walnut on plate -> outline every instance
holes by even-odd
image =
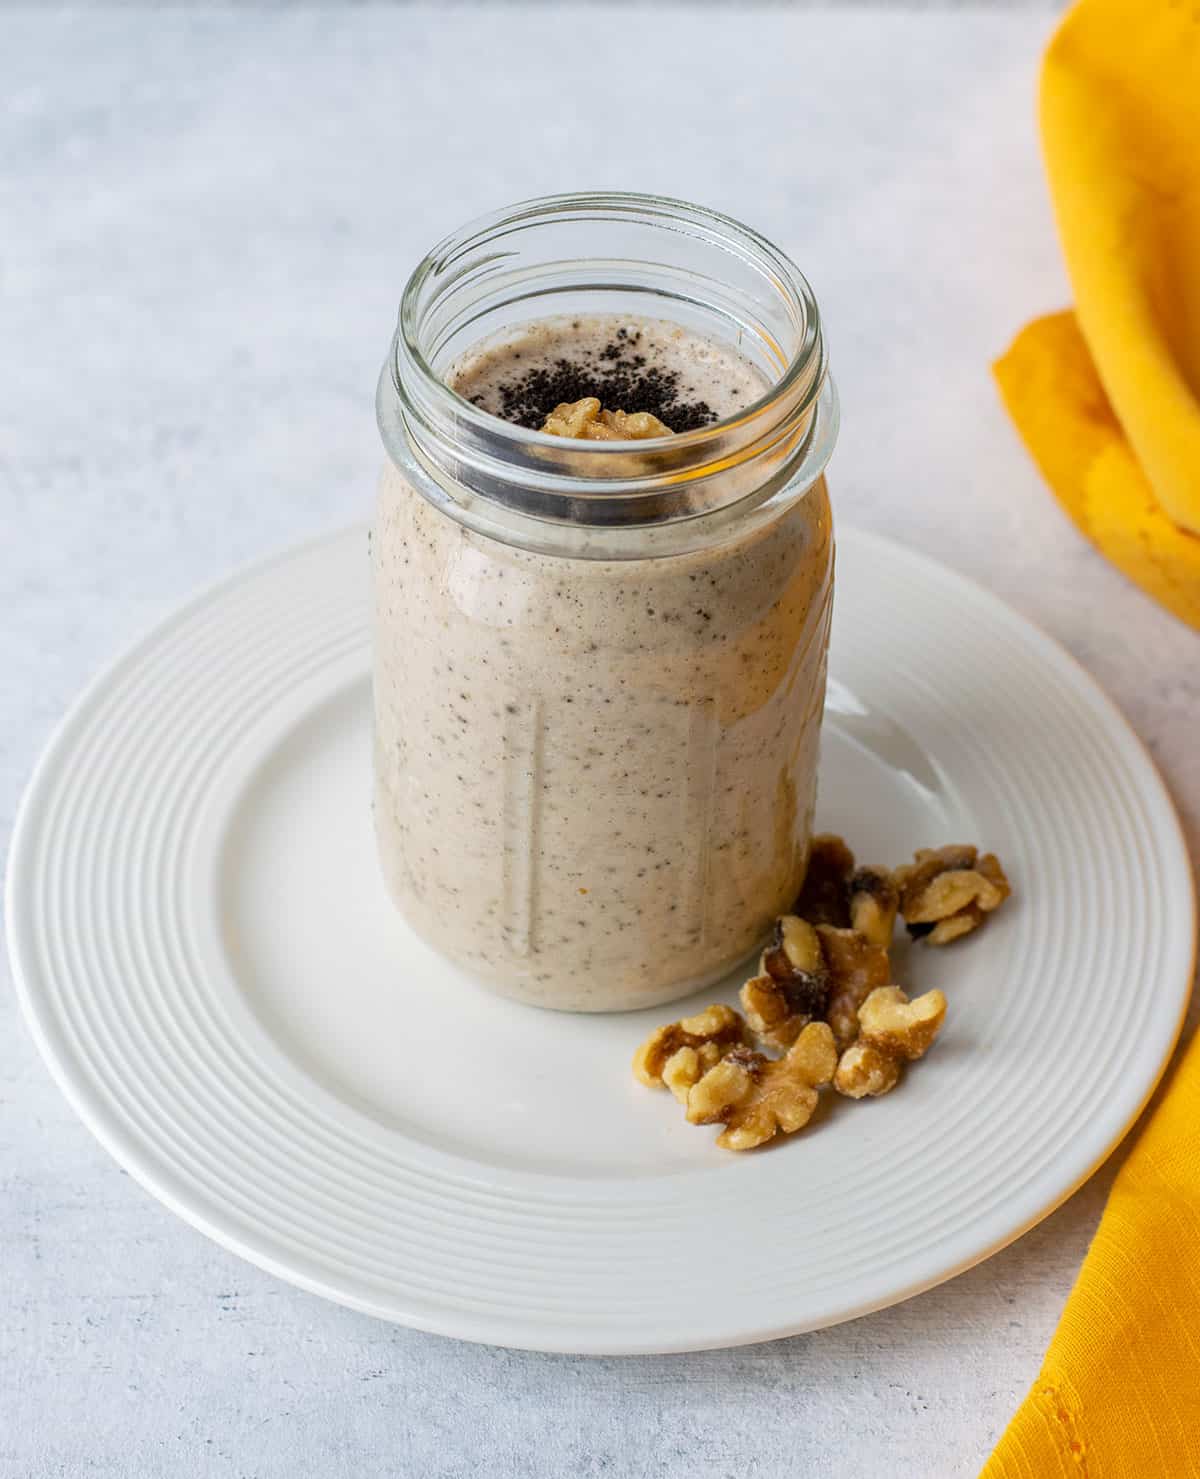
[[[811,839],[807,869],[803,885],[792,912],[813,925],[827,924],[847,928],[850,923],[850,882],[855,866],[854,856],[842,838],[833,834],[818,834]]]
[[[760,958],[759,973],[744,984],[739,995],[749,1024],[755,1034],[772,1045],[780,1048],[790,1046],[809,1022],[825,1014],[830,988],[830,978],[820,940],[812,925],[796,915],[786,915],[777,921],[774,937]]]
[[[545,433],[566,438],[610,441],[623,440],[639,440],[673,435],[672,429],[651,413],[602,410],[599,398],[586,397],[572,403],[560,403],[547,416],[541,429]]]
[[[895,870],[894,879],[899,892],[899,907],[910,935],[939,947],[974,930],[1010,895],[1011,888],[998,860],[992,853],[979,855],[975,846],[953,845],[940,848],[918,850],[912,863]]]
[[[899,893],[890,870],[874,867],[862,867],[853,874],[848,884],[849,898],[848,907],[850,927],[865,936],[871,942],[886,949],[890,946],[899,904]]]
[[[817,931],[830,979],[830,990],[824,1015],[832,1030],[839,1051],[847,1047],[859,1034],[858,1012],[868,995],[876,988],[891,983],[891,968],[887,950],[857,929],[841,929],[828,925],[819,925]]]
[[[887,1094],[899,1081],[902,1064],[921,1058],[934,1040],[945,1018],[946,1000],[941,990],[932,990],[912,1000],[898,986],[888,985],[874,989],[867,997],[859,1011],[859,1035],[856,1041],[842,1052],[833,1080],[836,1091],[852,1099]]]
[[[667,1087],[680,1102],[686,1103],[689,1089],[727,1053],[748,1041],[745,1024],[739,1013],[725,1004],[713,1004],[698,1014],[658,1028],[637,1049],[633,1061],[633,1073],[642,1083],[652,1087]]]
[[[806,1125],[818,1104],[818,1087],[829,1083],[837,1067],[837,1053],[830,1028],[824,1023],[812,1023],[803,1030],[785,1056],[774,1061],[748,1048],[740,1047],[729,1052],[694,1084],[687,1097],[687,1119],[694,1124],[722,1123],[725,1127],[716,1140],[719,1147],[735,1150],[751,1149],[773,1138],[778,1132],[791,1133]]]

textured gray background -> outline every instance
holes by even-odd
[[[5,835],[36,751],[84,679],[188,590],[247,558],[367,512],[378,454],[371,394],[405,272],[426,245],[471,214],[528,194],[593,185],[669,190],[735,212],[780,240],[811,274],[824,308],[844,403],[844,432],[831,475],[839,515],[932,551],[992,587],[1064,642],[1116,696],[1163,767],[1196,842],[1200,831],[1200,641],[1103,565],[1056,510],[999,410],[987,364],[1026,317],[1067,301],[1038,162],[1031,98],[1050,8],[773,10],[746,15],[708,4],[655,9],[305,7],[4,10],[0,35],[0,830]],[[108,1160],[47,1081],[5,992],[0,997],[0,1468],[3,1479],[58,1475],[368,1476],[878,1476],[925,1479],[974,1474],[1035,1371],[1101,1207],[1111,1166],[1013,1249],[919,1300],[841,1328],[756,1349],[661,1359],[573,1360],[470,1347],[381,1325],[276,1283],[177,1223]]]

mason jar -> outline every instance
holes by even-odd
[[[532,201],[473,222],[438,245],[411,274],[377,393],[386,457],[372,534],[374,605],[375,824],[382,868],[394,902],[412,928],[471,976],[522,1002],[575,1011],[614,1011],[659,1004],[716,981],[749,955],[800,890],[813,812],[832,590],[833,540],[824,469],[836,436],[837,409],[816,302],[805,279],[783,253],[749,228],[714,212],[671,199],[624,194],[576,194]],[[454,392],[445,375],[478,341],[562,314],[636,314],[733,347],[763,375],[762,397],[715,424],[643,442],[572,441],[501,420]]]

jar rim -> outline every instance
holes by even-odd
[[[401,365],[416,372],[429,403],[485,435],[502,435],[515,446],[561,448],[562,438],[507,421],[475,405],[447,384],[436,372],[420,340],[420,295],[430,280],[449,270],[457,259],[499,233],[565,214],[594,212],[605,218],[616,215],[642,213],[676,222],[673,229],[686,230],[768,272],[778,286],[802,308],[804,327],[803,339],[780,374],[758,399],[729,416],[691,430],[629,444],[580,440],[571,449],[574,456],[599,457],[634,449],[642,455],[669,444],[676,453],[705,447],[735,425],[745,424],[790,394],[808,376],[809,380],[799,410],[806,414],[818,401],[827,370],[825,347],[817,301],[808,280],[788,255],[762,234],[726,214],[673,197],[639,192],[571,192],[528,199],[476,217],[438,242],[414,268],[401,295],[392,378],[401,391]]]
[[[529,200],[477,218],[442,240],[414,269],[404,291],[391,349],[380,376],[376,403],[380,430],[390,459],[423,496],[470,529],[512,544],[631,559],[646,549],[696,546],[760,507],[798,496],[822,475],[836,439],[839,414],[815,297],[804,275],[778,247],[727,215],[664,196],[613,192],[579,192]],[[613,294],[650,298],[681,325],[750,343],[769,384],[754,402],[710,424],[664,437],[619,442],[564,438],[512,423],[470,402],[442,379],[455,351],[491,338],[490,329],[520,327],[530,304],[569,303],[568,312],[591,313],[577,305]]]

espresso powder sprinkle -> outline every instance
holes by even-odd
[[[645,357],[635,351],[641,334],[619,330],[616,338],[599,351],[584,351],[578,359],[559,358],[551,366],[535,368],[497,386],[500,418],[526,428],[540,429],[551,412],[561,403],[571,403],[587,397],[597,397],[604,409],[651,413],[677,434],[715,422],[716,414],[705,400],[681,400],[679,372],[648,366]],[[475,404],[483,404],[483,397],[474,397]]]

